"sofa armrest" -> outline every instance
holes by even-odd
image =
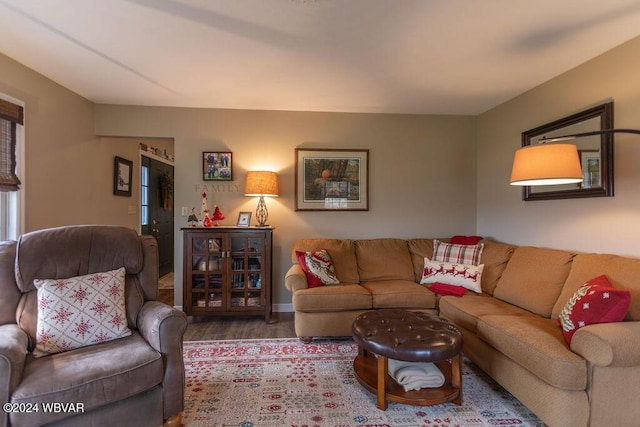
[[[148,301],[143,306],[138,317],[138,330],[154,349],[162,354],[164,365],[163,393],[164,407],[164,420],[183,411],[184,403],[185,378],[182,343],[184,333],[188,324],[186,315],[181,311],[162,303],[155,301]]]
[[[620,367],[640,365],[640,320],[589,325],[579,329],[573,336],[571,343],[571,350],[585,358],[589,362],[595,365]]]
[[[308,287],[306,276],[299,264],[294,264],[288,271],[285,276],[285,286],[290,292],[295,293],[297,290],[309,288]]]
[[[20,382],[22,378],[27,353],[28,341],[28,337],[26,333],[15,324],[0,325],[0,402],[4,403],[8,402],[12,393]]]

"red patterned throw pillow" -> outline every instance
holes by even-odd
[[[339,282],[330,255],[325,249],[323,249],[313,252],[306,252],[296,251],[296,255],[298,262],[307,277],[308,288],[312,288],[329,284],[338,284]]]
[[[582,285],[567,302],[558,318],[558,322],[562,328],[566,340],[569,345],[575,332],[580,328],[592,324],[623,321],[631,302],[630,292],[622,289],[614,289],[607,277],[603,275],[590,280]]]
[[[39,357],[54,353],[58,353],[131,335],[127,322],[125,307],[125,268],[116,270],[63,279],[34,280],[34,284],[37,289],[38,313],[36,339],[36,347],[33,353],[34,357]]]

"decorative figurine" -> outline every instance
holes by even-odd
[[[215,206],[214,211],[212,218],[212,219],[214,222],[214,226],[218,226],[220,225],[218,221],[226,219],[223,213],[220,210],[218,206]]]
[[[213,226],[213,222],[210,216],[209,215],[208,202],[206,192],[203,192],[202,195],[201,215],[202,219],[202,225],[205,227],[211,227]]]
[[[198,219],[195,214],[195,208],[192,208],[191,214],[190,214],[188,218],[189,226],[192,227],[196,227],[196,225],[198,221]]]

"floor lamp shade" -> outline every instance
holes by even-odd
[[[510,184],[522,186],[550,185],[578,183],[584,180],[576,145],[572,144],[540,144],[523,147],[516,151],[513,163]]]
[[[245,190],[245,196],[259,196],[260,198],[256,211],[256,218],[259,226],[265,226],[268,218],[268,212],[264,198],[265,196],[276,197],[279,195],[277,176],[274,172],[266,171],[247,171]]]

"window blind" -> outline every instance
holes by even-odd
[[[24,117],[24,111],[23,107],[5,100],[0,99],[0,192],[16,191],[19,189],[20,181],[16,175],[16,133],[17,125],[23,125]]]

